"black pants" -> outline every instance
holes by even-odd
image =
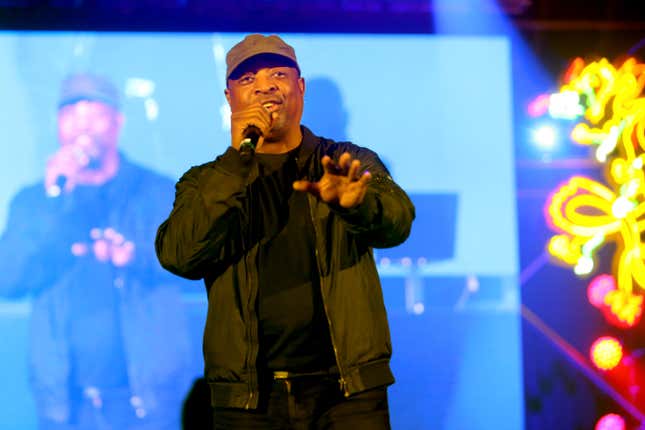
[[[214,408],[214,430],[251,430],[255,429],[270,430],[390,430],[387,394],[387,387],[380,387],[345,398],[341,392],[338,379],[331,376],[318,376],[316,377],[298,377],[287,379],[277,379],[268,384],[270,388],[261,394],[259,407],[255,410],[249,410],[229,408]]]

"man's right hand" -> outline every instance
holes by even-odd
[[[77,145],[70,144],[70,145],[61,146],[57,152],[48,159],[46,166],[44,186],[47,194],[51,196],[57,196],[62,192],[69,193],[75,188],[79,174],[89,164],[90,160],[89,156]]]
[[[245,139],[244,132],[249,126],[253,126],[260,130],[261,134],[260,138],[256,146],[256,150],[260,148],[264,142],[264,138],[270,131],[273,119],[270,113],[262,105],[258,104],[241,110],[239,110],[231,114],[231,143],[234,148],[239,151],[241,142]]]

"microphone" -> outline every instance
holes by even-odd
[[[59,197],[67,182],[67,177],[62,175],[59,175],[56,179],[55,183],[49,187],[47,188],[46,193],[49,197]]]
[[[240,154],[250,154],[254,153],[258,142],[262,134],[261,130],[257,127],[253,125],[248,125],[243,132],[244,139],[242,141],[240,145]]]

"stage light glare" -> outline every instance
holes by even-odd
[[[577,263],[574,267],[574,273],[579,276],[589,275],[594,269],[594,262],[592,258],[584,255],[578,259]]]
[[[151,97],[155,90],[156,85],[154,81],[148,79],[133,77],[127,79],[125,86],[125,93],[128,98],[133,97],[144,98]]]
[[[616,339],[610,336],[604,336],[597,339],[592,345],[590,349],[590,356],[591,360],[598,369],[605,371],[613,369],[619,364],[623,356],[623,349],[621,343]]]
[[[626,426],[624,418],[617,414],[611,413],[605,415],[599,419],[595,427],[595,430],[625,430]]]
[[[608,132],[601,141],[599,145],[596,150],[596,158],[598,161],[603,163],[607,161],[608,156],[615,150],[622,132],[623,127],[614,126],[610,127]]]
[[[624,218],[633,210],[638,206],[638,204],[623,196],[619,196],[612,205],[612,214],[615,218],[620,219]]]
[[[155,121],[158,117],[159,115],[159,106],[157,102],[154,98],[148,98],[144,101],[144,105],[147,119],[151,121]]]
[[[413,313],[417,315],[420,315],[424,313],[425,309],[424,304],[419,302],[413,305]]]
[[[564,91],[560,93],[551,94],[549,100],[549,113],[551,117],[571,120],[583,115],[584,109],[580,102],[580,98],[578,93],[574,91]]]
[[[605,305],[605,296],[611,291],[616,290],[616,283],[614,277],[608,274],[602,274],[593,278],[593,280],[589,283],[587,291],[588,300],[594,307],[599,308]]]
[[[556,131],[553,126],[547,125],[543,125],[534,130],[532,137],[533,141],[537,146],[539,148],[543,150],[550,150],[554,148],[556,143],[557,137]]]
[[[480,283],[478,278],[474,275],[469,275],[467,278],[466,282],[467,288],[469,292],[474,293],[478,291],[480,287]]]
[[[223,102],[221,106],[220,107],[219,112],[221,121],[220,124],[222,131],[226,132],[230,131],[231,125],[230,120],[231,112],[230,107],[227,102]]]

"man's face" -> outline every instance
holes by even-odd
[[[89,158],[90,164],[102,161],[106,155],[117,150],[118,138],[123,121],[123,115],[113,107],[102,102],[82,100],[73,104],[66,105],[60,108],[58,114],[58,127],[59,141],[62,146],[73,145]]]
[[[233,113],[258,104],[264,106],[274,117],[269,134],[265,137],[266,141],[279,140],[284,137],[289,130],[299,128],[303,110],[305,84],[297,69],[283,61],[258,56],[242,64],[229,79],[225,94]]]

